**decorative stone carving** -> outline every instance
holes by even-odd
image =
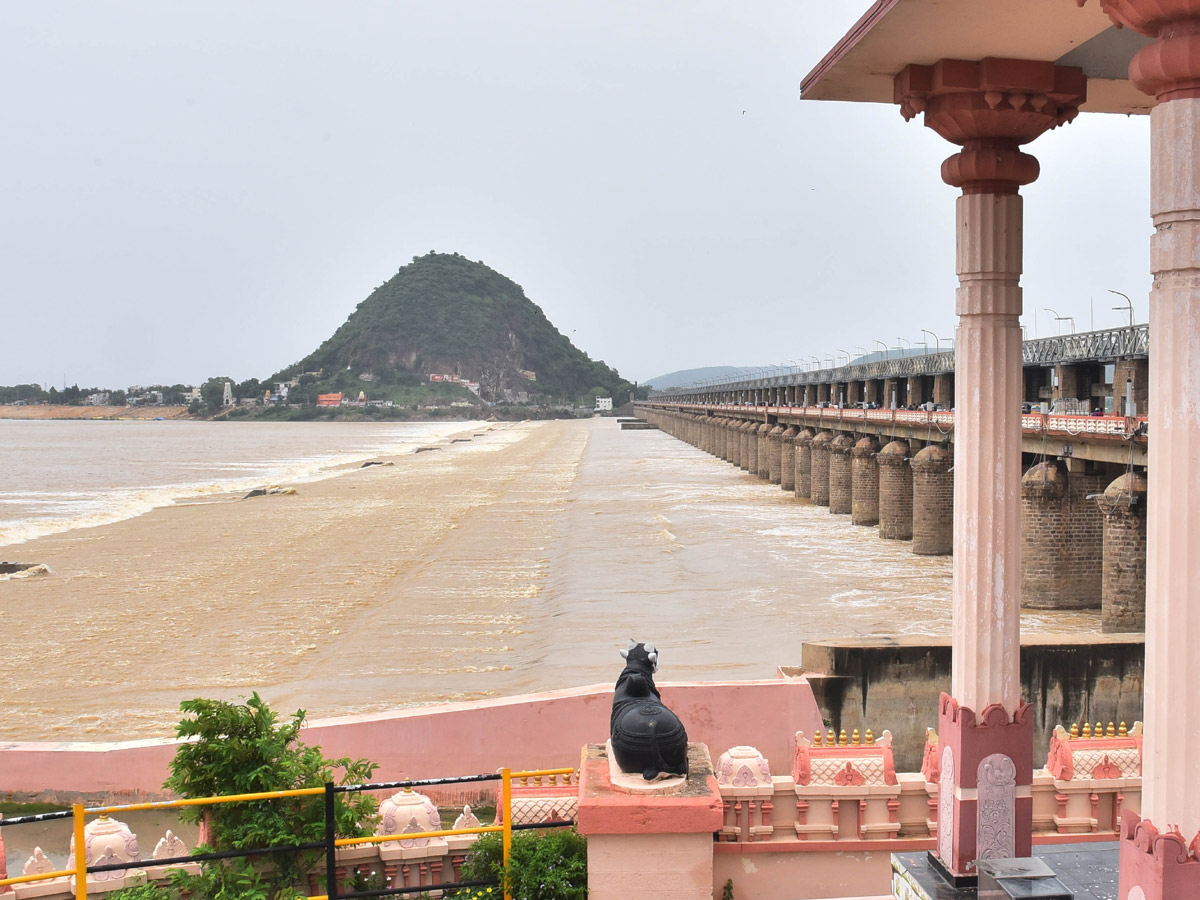
[[[939,755],[939,745],[937,733],[935,729],[927,727],[921,771],[922,775],[927,783],[936,783],[940,780],[941,766]]]
[[[774,784],[767,759],[755,748],[748,746],[735,746],[720,755],[716,767],[718,787],[722,797],[725,816],[724,824],[719,834],[722,841],[757,840],[768,840],[774,831],[772,820]]]
[[[439,812],[429,797],[406,788],[380,803],[381,821],[375,832],[379,835],[414,834],[442,830]],[[384,860],[401,859],[440,855],[447,850],[446,839],[425,837],[383,842],[380,846],[380,855]]]
[[[1196,24],[1196,6],[1191,0],[1155,0],[1151,4],[1141,0],[1099,0],[1101,8],[1118,27],[1126,27],[1157,40],[1140,50],[1129,63],[1130,82],[1141,91],[1162,101],[1200,97],[1200,31]],[[1088,0],[1076,0],[1077,5],[1083,6]]]
[[[768,762],[756,748],[742,745],[731,748],[720,755],[716,766],[718,783],[722,788],[739,789],[752,789],[772,786],[771,775]]]
[[[1071,735],[1060,725],[1056,727],[1051,738],[1046,768],[1054,780],[1057,809],[1053,821],[1058,833],[1086,833],[1104,830],[1118,831],[1122,807],[1130,802],[1141,800],[1142,725],[1139,721],[1127,732],[1122,722],[1120,733],[1110,724],[1110,734],[1106,736],[1098,725],[1095,737],[1087,728],[1081,738],[1073,725]]]
[[[940,769],[938,823],[938,855],[944,863],[948,863],[953,859],[954,819],[955,762],[951,746],[945,746],[942,751]]]
[[[1149,820],[1130,810],[1123,810],[1121,823],[1118,897],[1135,897],[1135,889],[1150,890],[1150,896],[1167,899],[1200,897],[1200,859],[1196,852],[1200,847],[1200,833],[1189,843],[1176,827],[1170,827],[1163,833]]]
[[[152,853],[152,858],[156,860],[175,859],[189,856],[189,849],[183,840],[176,836],[171,830],[167,830],[164,836],[156,844]],[[166,877],[174,869],[181,869],[193,874],[198,874],[200,870],[199,864],[189,863],[176,863],[167,865],[146,867],[145,872],[149,880],[158,880]]]
[[[167,830],[164,837],[157,842],[151,857],[155,859],[168,859],[187,856],[189,851],[185,843],[170,830]]]
[[[38,845],[34,850],[30,857],[26,860],[22,869],[22,875],[26,876],[31,875],[46,874],[56,870],[54,865],[50,859],[46,856],[42,849]],[[55,881],[64,881],[65,877],[60,877],[52,880]]]
[[[1071,737],[1061,725],[1056,726],[1051,739],[1046,767],[1057,781],[1067,782],[1079,780],[1101,780],[1121,778],[1140,778],[1142,754],[1142,723],[1138,722],[1124,736]]]
[[[1038,160],[1018,149],[1047,131],[1074,119],[1087,95],[1087,81],[1081,69],[1041,61],[991,58],[977,61],[944,59],[932,65],[909,65],[894,78],[894,95],[906,121],[923,112],[925,125],[964,149],[942,164],[942,180],[969,193],[1013,194],[1039,176]]]
[[[136,837],[125,823],[102,814],[84,827],[84,853],[88,865],[106,865],[140,860],[140,851]],[[127,870],[117,869],[89,874],[89,880],[100,882],[124,879]],[[70,851],[66,869],[75,867],[75,844],[73,834],[70,841]]]
[[[652,675],[657,671],[658,652],[653,644],[630,640],[629,648],[619,652],[627,662],[615,685],[610,724],[610,738],[615,760],[621,771],[627,773],[640,773],[645,781],[654,781],[666,776],[686,776],[688,772],[686,729],[676,715],[663,704]]]
[[[450,835],[445,838],[450,853],[458,853],[465,852],[478,838],[479,834],[467,834],[465,835]],[[464,805],[463,810],[455,819],[452,828],[456,830],[481,827],[482,824],[469,805]]]
[[[481,827],[481,822],[474,813],[469,805],[464,805],[463,811],[455,820],[453,824],[453,830],[457,830]]]
[[[991,754],[980,763],[977,775],[978,785],[977,826],[977,859],[1007,859],[1015,856],[1015,810],[1016,766],[1008,756],[1003,754]]]
[[[896,837],[900,828],[898,817],[900,788],[894,769],[891,732],[885,730],[876,741],[867,733],[869,743],[859,744],[857,731],[853,743],[837,743],[831,738],[829,743],[811,741],[801,732],[796,735],[792,774],[798,801],[797,835],[802,841],[814,834],[826,839],[840,839],[842,817],[858,816],[850,836],[861,840]]]

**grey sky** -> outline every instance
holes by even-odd
[[[923,327],[947,337],[953,331],[953,190],[940,182],[938,165],[954,148],[892,106],[800,102],[799,81],[869,5],[868,0],[761,2],[307,2],[24,2],[0,5],[0,66],[5,134],[0,142],[0,303],[5,339],[0,381],[110,385],[266,376],[311,351],[375,287],[418,253],[457,251],[511,276],[575,344],[636,380],[692,366],[769,363],[920,339]],[[1025,306],[1030,336],[1052,332],[1048,306],[1087,330],[1092,297],[1097,328],[1127,322],[1105,289],[1123,290],[1146,321],[1148,272],[1148,121],[1093,114],[1030,145],[1043,170],[1026,195]]]

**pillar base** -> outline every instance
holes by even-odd
[[[1118,899],[1123,900],[1191,900],[1200,896],[1200,859],[1196,855],[1200,848],[1200,834],[1193,837],[1189,845],[1176,827],[1162,833],[1148,820],[1126,809],[1122,814],[1119,854],[1119,880]]]
[[[989,705],[978,715],[943,692],[940,699],[938,742],[942,753],[939,791],[938,865],[951,883],[975,876],[975,858],[998,858],[1028,857],[1032,851],[1033,716],[1031,706],[1023,702],[1012,717],[1000,704]]]
[[[701,743],[688,743],[689,774],[686,783],[665,795],[632,795],[616,789],[612,783],[604,745],[590,744],[585,747],[580,780],[577,830],[588,837],[588,896],[594,900],[624,900],[631,896],[651,895],[666,900],[694,900],[713,897],[713,834],[724,825],[724,809],[707,748]]]

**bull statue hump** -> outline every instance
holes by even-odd
[[[653,677],[657,669],[659,652],[652,643],[640,643],[630,638],[629,646],[619,652],[627,663],[616,681],[610,723],[610,739],[616,763],[622,772],[641,775],[647,782],[670,776],[686,776],[688,772],[687,748],[688,740],[684,726],[678,717],[663,704]]]

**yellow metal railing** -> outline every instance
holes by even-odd
[[[74,877],[73,895],[78,900],[86,900],[88,867],[84,829],[86,816],[152,810],[320,795],[327,793],[328,787],[299,789],[115,805],[85,809],[82,804],[73,804],[71,813],[75,851],[74,868],[0,879],[0,887],[68,877]],[[506,877],[511,861],[512,831],[512,783],[514,779],[538,778],[574,774],[574,768],[547,769],[514,772],[503,767],[498,774],[501,785],[500,809],[503,813],[502,824],[469,828],[333,839],[327,833],[325,844],[337,847],[377,844],[395,841],[502,832],[502,864]],[[383,789],[393,785],[386,784],[338,786],[336,792]],[[280,847],[220,855],[258,855],[263,851],[295,849],[291,847]],[[310,896],[296,900],[330,900],[330,894]],[[171,864],[167,861],[147,861],[145,865]],[[438,779],[436,783],[452,783],[461,779]],[[512,900],[505,879],[505,900]],[[0,825],[17,823],[0,819]],[[126,868],[140,868],[135,862]]]

